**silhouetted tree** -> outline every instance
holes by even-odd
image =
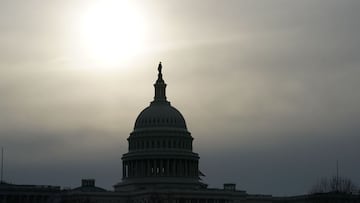
[[[357,188],[357,186],[350,180],[352,179],[341,177],[333,176],[329,178],[324,177],[320,179],[317,183],[314,184],[310,191],[310,193],[314,194],[315,193],[326,193],[331,192],[346,193],[350,193],[356,190]]]

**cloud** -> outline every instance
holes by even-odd
[[[50,184],[76,187],[83,176],[96,178],[101,186],[108,188],[119,180],[121,173],[121,154],[126,152],[126,139],[132,129],[136,115],[152,101],[157,62],[163,60],[168,99],[182,112],[195,139],[195,151],[200,153],[202,170],[207,176],[206,181],[212,186],[219,186],[224,182],[237,182],[239,188],[255,193],[278,194],[297,194],[306,192],[319,177],[332,174],[335,161],[341,162],[341,173],[357,182],[360,178],[357,174],[360,167],[354,157],[359,151],[356,145],[360,129],[357,124],[360,116],[358,105],[360,101],[359,63],[359,1],[268,1],[264,2],[244,1],[228,1],[219,5],[218,1],[184,1],[178,2],[160,1],[156,4],[143,3],[142,7],[147,9],[147,13],[156,14],[150,18],[154,33],[151,38],[153,43],[147,56],[140,56],[130,64],[124,64],[130,71],[92,71],[81,66],[93,66],[89,63],[80,63],[70,50],[77,47],[66,37],[73,34],[68,29],[75,12],[85,1],[76,2],[76,9],[71,10],[70,2],[43,3],[35,13],[33,8],[38,1],[23,4],[9,2],[0,8],[0,74],[0,142],[6,149],[6,178],[16,183]]]

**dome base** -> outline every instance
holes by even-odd
[[[207,185],[194,178],[189,178],[167,177],[150,177],[148,178],[129,178],[115,185],[114,186],[115,191],[132,191],[136,190],[155,189],[167,188],[168,189],[198,189],[205,188],[208,186]]]

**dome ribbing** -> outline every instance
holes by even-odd
[[[142,111],[137,118],[135,123],[134,130],[138,129],[147,128],[157,128],[161,127],[174,128],[178,128],[187,129],[185,121],[183,117],[180,112],[169,104],[164,103],[160,104],[155,104],[153,103]]]

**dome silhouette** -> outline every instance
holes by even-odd
[[[138,116],[135,123],[134,130],[138,129],[147,128],[160,128],[158,127],[176,128],[187,129],[184,117],[182,115],[177,109],[172,106],[171,106],[169,102],[153,102],[150,106],[144,109]]]
[[[154,99],[147,107],[140,112],[135,122],[134,129],[128,138],[128,152],[122,155],[123,169],[123,180],[114,186],[116,191],[127,192],[135,189],[138,190],[160,188],[167,188],[178,189],[176,188],[199,189],[207,186],[201,182],[199,167],[199,155],[193,151],[193,138],[187,128],[185,120],[181,113],[166,99],[166,85],[162,75],[162,64],[160,63],[158,67],[158,77],[154,85],[155,92]]]

